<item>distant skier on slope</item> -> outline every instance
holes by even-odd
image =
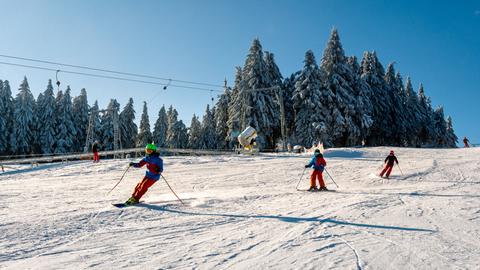
[[[469,148],[470,147],[469,143],[469,139],[468,141],[467,137],[464,137],[463,142],[464,142],[464,146],[465,148]]]
[[[128,199],[125,203],[125,205],[132,205],[138,203],[140,199],[154,183],[160,179],[160,175],[163,171],[163,160],[159,157],[159,153],[157,151],[157,147],[153,144],[147,144],[145,148],[146,156],[138,163],[131,162],[128,166],[132,166],[136,168],[140,168],[147,164],[147,170],[144,178],[139,182],[135,188],[131,198]]]
[[[98,147],[99,149],[99,142],[97,139],[92,145],[92,151],[94,155],[93,160],[93,162],[99,162]]]
[[[398,166],[398,161],[395,155],[393,150],[391,150],[390,153],[385,159],[384,163],[386,163],[386,164],[383,170],[381,171],[380,176],[381,178],[386,172],[386,178],[388,179],[391,172],[393,168],[394,164],[395,161]]]
[[[308,168],[313,166],[314,171],[313,169],[310,179],[310,187],[307,191],[326,191],[328,190],[325,185],[322,174],[326,165],[326,162],[321,153],[319,149],[315,149],[314,156],[311,160],[306,166],[305,164],[305,168]],[[320,188],[318,189],[316,185],[316,177],[318,180]]]

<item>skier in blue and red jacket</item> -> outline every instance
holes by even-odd
[[[310,187],[307,191],[326,191],[328,190],[325,185],[323,178],[323,172],[326,165],[326,162],[321,153],[319,149],[315,149],[314,156],[311,160],[306,166],[305,164],[305,168],[308,168],[313,166],[313,171],[311,175],[310,182]],[[318,189],[316,186],[316,177],[318,180],[320,188]]]
[[[129,198],[125,204],[130,205],[138,203],[140,199],[154,183],[160,179],[160,175],[163,171],[163,160],[159,157],[159,153],[157,151],[157,147],[153,144],[147,144],[145,150],[147,155],[138,163],[131,162],[128,166],[132,166],[136,168],[140,168],[147,164],[147,170],[145,175],[143,179],[136,186],[133,193],[131,198]]]

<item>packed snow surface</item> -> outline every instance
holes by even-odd
[[[339,186],[335,186],[328,176],[324,174],[328,188],[337,192],[308,192],[295,189],[310,156],[287,154],[264,154],[257,156],[236,156],[164,157],[166,178],[185,204],[180,203],[161,179],[142,197],[143,203],[122,210],[110,204],[127,200],[134,187],[144,174],[144,169],[130,169],[123,180],[113,192],[106,194],[118,182],[130,159],[104,160],[97,164],[87,161],[47,164],[32,168],[26,165],[10,167],[0,177],[0,269],[330,269],[480,269],[480,148],[446,150],[395,148],[403,174],[396,165],[389,180],[377,177],[389,148],[327,149],[327,169]],[[308,185],[308,168],[298,187],[305,191]]]

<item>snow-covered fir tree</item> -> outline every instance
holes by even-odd
[[[39,96],[37,100],[37,120],[36,127],[38,131],[38,140],[40,148],[40,153],[45,154],[49,154],[54,152],[56,139],[56,104],[53,89],[52,81],[49,79],[46,90],[41,94]]]
[[[138,128],[134,121],[135,119],[135,111],[133,105],[133,99],[129,97],[129,100],[123,109],[119,116],[119,125],[121,136],[122,148],[132,148],[136,146],[136,140],[138,133]]]
[[[360,135],[360,129],[353,120],[355,113],[355,99],[352,87],[354,80],[352,72],[345,56],[344,52],[337,30],[333,28],[330,38],[324,51],[320,67],[323,72],[322,82],[324,86],[324,95],[331,95],[324,98],[327,100],[333,99],[333,102],[325,102],[323,105],[331,111],[330,128],[328,132],[334,145],[343,146],[354,145],[356,140]]]
[[[0,154],[6,154],[11,153],[11,140],[13,128],[14,116],[13,118],[14,108],[14,103],[11,91],[8,80],[4,82],[0,81]]]
[[[216,105],[215,116],[215,125],[216,129],[215,130],[217,141],[217,148],[221,149],[225,149],[230,144],[227,140],[228,134],[228,123],[227,125],[228,117],[228,107],[230,99],[230,88],[225,87],[225,92],[220,95]]]
[[[403,82],[403,78],[398,71],[395,76],[397,96],[398,101],[396,101],[400,103],[401,109],[398,111],[402,113],[396,116],[397,123],[396,124],[396,128],[395,141],[399,143],[396,145],[403,146],[408,146],[408,136],[407,131],[410,120],[408,116],[408,112],[407,99],[405,89]]]
[[[78,152],[87,151],[90,149],[84,149],[86,140],[88,127],[89,123],[89,108],[86,89],[82,88],[79,96],[75,97],[73,100],[73,117],[75,125],[76,131],[76,135],[74,138],[74,146],[73,151]]]
[[[209,105],[207,105],[205,113],[202,120],[202,127],[200,141],[201,141],[200,148],[203,149],[217,149],[217,143],[215,123],[214,113],[215,109],[213,107],[211,110]]]
[[[125,148],[134,148],[136,145],[136,141],[138,130],[136,123],[134,122],[135,118],[135,111],[133,105],[133,99],[130,97],[128,102],[123,109],[119,116],[119,125],[121,137],[122,147]]]
[[[188,147],[194,149],[199,149],[201,144],[201,139],[202,127],[198,117],[194,114],[191,121],[190,127],[188,131]]]
[[[292,140],[295,134],[295,115],[292,98],[295,88],[295,84],[298,79],[300,73],[299,71],[292,74],[283,81],[283,97],[285,114],[285,118],[287,133],[287,143],[292,143]]]
[[[420,122],[420,131],[418,136],[422,144],[430,145],[434,143],[435,137],[434,116],[434,112],[431,106],[430,100],[425,94],[424,89],[422,84],[420,84],[418,92],[418,100],[419,110],[421,115]]]
[[[351,143],[354,145],[362,145],[365,141],[369,134],[371,125],[374,123],[371,116],[372,112],[371,99],[370,97],[372,94],[371,88],[361,76],[361,71],[356,56],[352,56],[347,59],[347,63],[349,64],[353,76],[351,84],[352,84],[353,95],[356,97],[355,102],[355,114],[351,116],[355,124],[359,128],[359,132],[358,136],[354,142]]]
[[[171,106],[170,106],[167,113],[168,124],[166,141],[167,147],[172,148],[186,148],[188,145],[188,132],[186,127],[184,123],[178,120],[178,112]]]
[[[322,88],[321,75],[313,53],[310,49],[305,55],[304,66],[295,84],[295,88],[292,99],[295,112],[295,122],[296,126],[295,131],[295,135],[297,142],[303,145],[308,146],[321,141],[328,145],[331,143],[328,133],[329,125],[325,122],[329,114],[327,107],[322,104]]]
[[[174,109],[172,105],[168,108],[167,115],[167,125],[166,142],[166,146],[170,148],[178,148],[178,143],[175,139],[179,136],[175,133],[179,131],[176,129],[176,125],[178,121],[178,112]]]
[[[403,146],[403,142],[404,140],[403,136],[405,133],[405,115],[404,111],[403,100],[400,94],[403,90],[402,91],[403,84],[397,80],[397,74],[394,68],[394,64],[390,63],[387,67],[386,73],[384,78],[386,83],[386,91],[388,95],[389,102],[389,110],[390,117],[392,122],[390,127],[391,131],[391,137],[386,140],[386,143],[390,145]]]
[[[406,109],[405,113],[409,120],[408,122],[406,134],[407,134],[407,141],[409,146],[413,146],[415,147],[420,145],[420,140],[418,139],[418,135],[420,131],[420,124],[421,114],[419,108],[418,98],[416,93],[414,91],[412,85],[411,80],[408,76],[405,85]]]
[[[91,136],[92,142],[97,141],[99,142],[98,146],[100,147],[104,146],[103,145],[102,124],[101,123],[100,110],[98,105],[98,101],[96,100],[93,105],[90,109],[90,116],[89,123],[91,123]]]
[[[109,150],[114,150],[114,114],[119,115],[120,105],[116,99],[111,99],[104,113],[101,117],[100,129],[101,137],[101,144],[103,145],[103,149],[108,151]]]
[[[163,105],[159,111],[157,119],[154,125],[154,128],[152,136],[157,146],[162,147],[166,147],[166,140],[168,125],[168,121],[165,106]]]
[[[362,76],[369,85],[372,90],[371,101],[373,110],[372,111],[372,117],[373,123],[371,128],[369,137],[367,139],[368,144],[373,146],[380,145],[384,145],[392,137],[393,133],[391,130],[392,121],[390,112],[391,104],[390,98],[387,94],[387,87],[384,79],[385,71],[375,52],[365,52],[361,64],[361,72]]]
[[[449,115],[446,122],[446,126],[445,145],[446,147],[455,148],[457,143],[458,143],[458,138],[455,134],[453,127],[452,119]]]
[[[440,106],[435,109],[433,117],[433,128],[434,128],[433,132],[434,132],[433,136],[431,139],[432,143],[433,141],[433,146],[438,147],[446,147],[448,139],[447,134],[448,134],[447,129],[447,123],[444,116],[444,111],[442,106]]]
[[[141,119],[138,134],[136,143],[137,147],[143,147],[149,143],[152,143],[152,136],[151,132],[149,119],[147,107],[147,103],[145,102],[144,102],[142,116],[141,114]]]
[[[35,101],[29,87],[28,82],[26,77],[25,77],[19,88],[19,92],[16,97],[14,101],[14,122],[13,131],[16,139],[15,144],[11,146],[15,150],[14,152],[18,154],[28,154],[32,153],[33,133],[34,128],[35,130],[34,116],[33,114],[35,105]]]
[[[227,139],[226,139],[229,143],[229,148],[233,148],[234,146],[238,144],[237,138],[241,131],[241,125],[240,121],[241,109],[242,92],[239,91],[243,86],[242,75],[242,71],[241,67],[236,67],[236,72],[234,85],[230,95],[230,100],[228,106],[228,119],[227,124],[228,128]]]
[[[274,130],[279,126],[278,107],[274,99],[275,93],[271,90],[265,90],[265,88],[270,88],[274,85],[270,79],[259,39],[255,39],[253,42],[243,68],[242,77],[242,82],[240,90],[239,101],[241,105],[240,125],[242,129],[250,125],[256,129],[258,134],[257,141],[261,148],[274,148]]]
[[[54,152],[61,154],[70,152],[74,151],[74,139],[76,135],[76,130],[74,122],[73,113],[73,109],[71,95],[71,90],[68,85],[64,94],[62,91],[58,91],[56,99],[56,124],[55,133],[56,141],[55,148]]]

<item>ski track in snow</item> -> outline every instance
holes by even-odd
[[[165,177],[186,204],[181,206],[161,179],[142,199],[146,202],[134,207],[119,209],[109,204],[126,200],[144,173],[143,169],[130,170],[123,181],[109,196],[105,195],[118,180],[130,160],[102,160],[98,165],[85,161],[50,164],[9,166],[6,173],[0,175],[0,216],[0,269],[309,269],[480,269],[480,149],[427,149],[395,148],[403,174],[395,167],[389,180],[377,177],[389,148],[378,148],[330,149],[325,153],[328,170],[340,187],[336,187],[325,173],[324,178],[329,188],[338,192],[297,192],[295,188],[310,157],[306,155],[264,154],[257,156],[235,156],[165,157]],[[299,188],[306,189],[309,183],[309,170],[303,175]]]

